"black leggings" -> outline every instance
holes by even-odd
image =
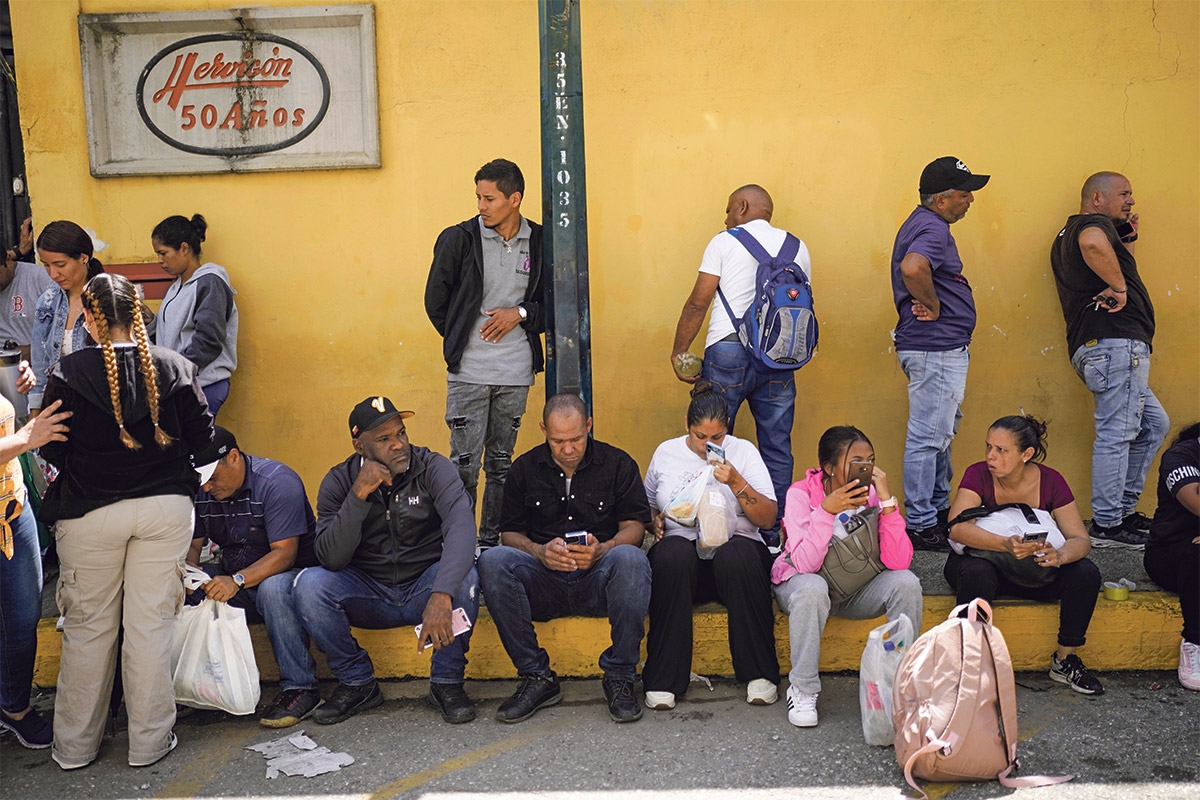
[[[1183,639],[1189,643],[1200,644],[1200,547],[1186,540],[1167,544],[1147,545],[1144,555],[1144,566],[1151,579],[1161,587],[1178,595],[1183,617]]]
[[[771,556],[764,545],[747,537],[735,536],[716,550],[714,560],[703,560],[698,557],[695,542],[680,537],[667,536],[656,544],[648,553],[652,569],[652,589],[649,607],[649,629],[647,643],[647,659],[643,672],[643,686],[646,691],[667,691],[681,697],[688,688],[693,652],[693,605],[716,600],[728,609],[728,634],[735,675],[738,681],[745,682],[761,678],[778,683],[779,667],[774,638],[774,613],[770,584]]]
[[[1056,580],[1045,586],[1034,588],[1017,585],[1002,577],[995,565],[984,559],[951,552],[944,567],[944,575],[947,581],[957,592],[957,604],[965,604],[978,597],[991,603],[1000,593],[1040,602],[1061,601],[1058,644],[1064,647],[1078,647],[1085,643],[1086,632],[1093,614],[1101,583],[1101,573],[1092,561],[1086,558],[1059,567]]]

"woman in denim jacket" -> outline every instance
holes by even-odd
[[[37,384],[27,395],[32,416],[42,407],[42,398],[49,368],[62,357],[85,346],[87,338],[82,311],[82,296],[85,285],[90,278],[104,271],[100,262],[93,257],[93,244],[89,235],[76,223],[68,221],[54,221],[45,226],[36,242],[39,257],[57,286],[47,290],[37,300],[31,340],[31,360]]]

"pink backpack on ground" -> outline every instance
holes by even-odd
[[[1075,776],[1009,778],[1011,772],[1017,765],[1017,714],[1014,675],[1010,656],[1001,632],[991,625],[991,609],[987,602],[977,598],[967,605],[955,607],[946,621],[917,638],[898,666],[893,689],[893,717],[895,725],[895,754],[910,786],[920,791],[912,776],[934,781],[973,781],[998,780],[1007,788],[1053,785],[1071,780]],[[964,608],[968,611],[965,619],[958,616]]]

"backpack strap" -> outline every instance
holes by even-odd
[[[1039,520],[1035,512],[1027,503],[1007,503],[993,506],[982,505],[965,510],[948,523],[947,527],[963,522],[967,522],[987,516],[998,511],[1015,508],[1020,510],[1028,523],[1033,524],[1038,524]]]
[[[745,248],[756,261],[759,265],[772,260],[772,256],[768,253],[752,234],[746,231],[743,227],[739,226],[731,229],[727,229],[727,233],[734,236]]]
[[[735,316],[723,292],[718,284],[717,293],[726,312],[729,317],[735,331],[736,333],[738,331],[739,321]]]

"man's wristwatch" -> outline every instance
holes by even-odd
[[[240,572],[233,575],[232,579],[238,588],[239,590],[245,587],[245,578]]]
[[[516,307],[522,321],[526,321],[528,318],[528,312],[522,304],[518,304]]]

